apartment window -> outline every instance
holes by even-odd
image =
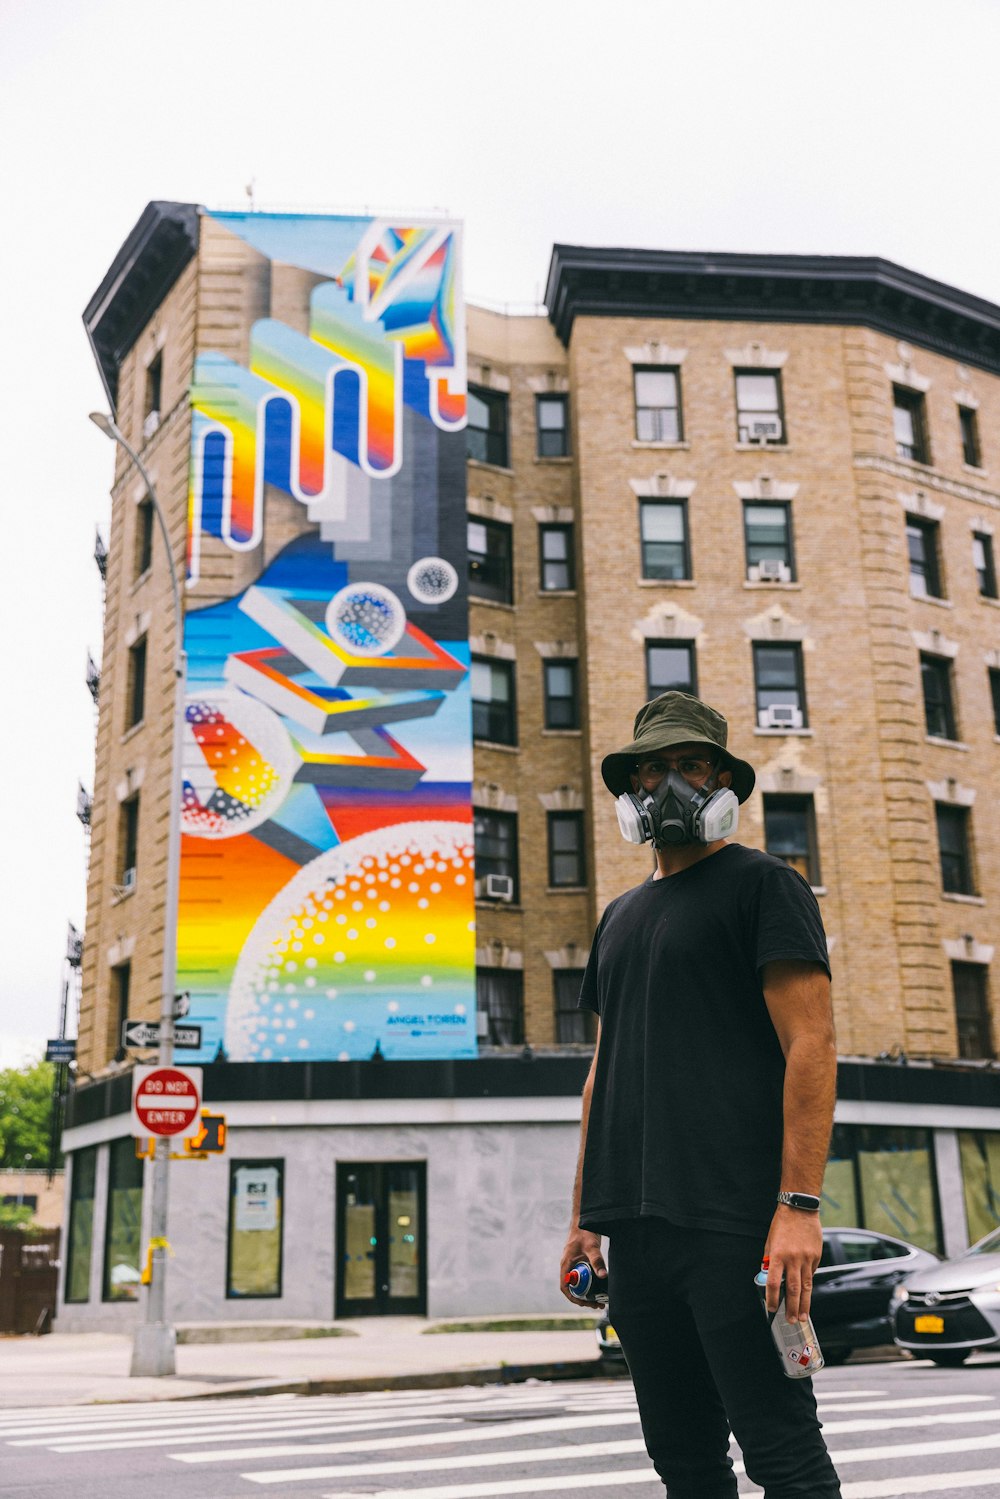
[[[509,467],[508,446],[508,396],[504,393],[469,384],[467,395],[467,454],[469,458],[502,467]]]
[[[473,738],[508,745],[517,744],[514,662],[487,658],[473,657],[471,665],[471,687],[473,711]]]
[[[644,578],[670,580],[685,579],[691,576],[687,523],[687,509],[685,501],[642,501],[640,505],[640,527],[642,558],[642,574]]]
[[[1000,668],[988,668],[988,675],[993,711],[995,733],[1000,737]]]
[[[979,439],[977,411],[973,408],[959,404],[958,411],[964,464],[977,468],[981,467],[981,452]]]
[[[129,648],[128,659],[126,730],[143,721],[144,715],[147,655],[147,639],[145,634]]]
[[[980,596],[993,599],[998,598],[993,539],[989,533],[973,533],[973,556]]]
[[[129,1007],[131,972],[131,963],[126,961],[113,967],[111,971],[111,994],[112,1012],[116,1019],[115,1036],[115,1058],[120,1061],[125,1059],[125,1050],[123,1038],[123,1027],[129,1016]]]
[[[136,1157],[134,1139],[129,1136],[112,1141],[109,1147],[109,1171],[103,1273],[103,1301],[138,1301],[141,1272],[141,1234],[143,1179],[143,1161]]]
[[[803,728],[807,723],[803,665],[801,645],[797,643],[754,643],[753,650],[758,726],[765,728]]]
[[[790,581],[794,578],[791,533],[791,518],[790,505],[786,503],[745,502],[744,507],[744,534],[748,577],[755,580]]]
[[[152,564],[153,535],[155,518],[152,502],[147,495],[136,507],[134,576],[138,578],[148,571]]]
[[[118,883],[125,888],[131,888],[135,885],[136,873],[139,812],[139,794],[120,803],[119,822],[119,846]]]
[[[252,1161],[231,1161],[228,1246],[226,1278],[226,1295],[228,1299],[259,1299],[280,1297],[282,1293],[283,1209],[283,1159]]]
[[[952,666],[949,659],[921,653],[920,664],[925,712],[926,731],[929,735],[950,740],[957,739],[951,680]]]
[[[916,597],[943,598],[939,554],[939,526],[937,522],[910,515],[907,520],[906,531],[909,557],[910,593]]]
[[[738,441],[742,443],[784,444],[787,440],[784,421],[780,371],[735,370]]]
[[[569,455],[568,400],[564,394],[547,394],[536,397],[537,455],[542,458],[563,457]]]
[[[929,463],[930,459],[926,422],[925,399],[922,393],[901,386],[893,386],[893,418],[897,457],[924,464]]]
[[[146,368],[145,377],[144,408],[144,421],[148,421],[151,416],[159,417],[162,410],[162,350],[154,358]]]
[[[543,591],[559,591],[572,590],[575,586],[573,543],[573,528],[571,523],[547,524],[539,525],[540,586]]]
[[[72,1156],[65,1289],[65,1302],[70,1303],[84,1303],[90,1299],[90,1280],[94,1231],[94,1211],[97,1146],[74,1151]]]
[[[495,1046],[517,1046],[524,1044],[523,972],[519,969],[476,968],[477,1012],[485,1016],[487,1044]]]
[[[828,1160],[822,1186],[824,1225],[861,1228],[909,1241],[937,1253],[942,1250],[940,1216],[931,1130],[883,1125],[836,1125],[833,1129]]]
[[[476,895],[480,898],[497,898],[489,888],[490,875],[509,880],[510,900],[516,903],[519,897],[517,814],[476,808],[474,812],[474,842]]]
[[[970,1059],[992,1059],[995,1055],[992,1037],[987,988],[987,971],[985,965],[953,961],[951,966],[958,1041],[958,1053],[960,1057]]]
[[[794,868],[813,886],[820,885],[820,875],[813,800],[812,795],[764,795],[765,847],[767,852]]]
[[[694,642],[646,641],[646,672],[648,697],[652,698],[665,691],[678,690],[697,695]]]
[[[585,970],[581,968],[553,969],[553,986],[557,1044],[592,1044],[595,1038],[596,1018],[592,1011],[578,1009],[578,1002]]]
[[[653,366],[649,367],[633,367],[636,426],[637,440],[676,443],[683,440],[683,427],[680,384],[680,370],[676,367]]]
[[[935,805],[943,890],[947,893],[953,893],[970,895],[975,893],[972,875],[972,866],[969,839],[969,811],[967,807],[941,803]]]
[[[512,527],[502,522],[470,518],[467,527],[469,564],[469,592],[479,598],[504,603],[513,603],[512,538]]]
[[[578,683],[578,664],[576,660],[561,658],[543,661],[544,711],[546,728],[566,730],[580,728]]]
[[[567,887],[580,888],[586,885],[583,812],[578,811],[547,813],[549,881],[550,888]]]

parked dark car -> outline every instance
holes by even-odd
[[[894,1330],[896,1344],[947,1368],[961,1365],[975,1349],[1000,1348],[1000,1230],[993,1231],[956,1258],[917,1272],[893,1293]]]
[[[896,1286],[908,1276],[939,1266],[939,1256],[905,1241],[863,1228],[825,1228],[823,1254],[815,1275],[812,1299],[812,1318],[827,1365],[841,1363],[857,1348],[885,1345],[894,1342],[891,1299]],[[596,1332],[600,1356],[612,1360],[624,1358],[614,1328],[605,1314]]]

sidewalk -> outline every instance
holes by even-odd
[[[107,1333],[63,1334],[0,1340],[0,1407],[47,1406],[260,1394],[345,1392],[351,1390],[428,1387],[537,1378],[581,1378],[608,1372],[599,1362],[593,1330],[537,1331],[526,1318],[523,1331],[491,1332],[477,1330],[427,1335],[434,1323],[420,1318],[370,1318],[340,1324],[348,1335],[304,1337],[282,1341],[183,1343],[176,1350],[177,1375],[161,1379],[129,1378],[131,1337]]]

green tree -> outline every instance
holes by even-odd
[[[50,1133],[53,1104],[54,1066],[40,1059],[27,1067],[0,1069],[0,1170],[43,1169],[48,1165]]]

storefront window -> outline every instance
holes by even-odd
[[[1000,1133],[980,1131],[959,1131],[960,1156],[969,1241],[973,1244],[1000,1224]]]
[[[143,1175],[143,1161],[136,1157],[134,1140],[130,1137],[113,1141],[109,1148],[109,1173],[103,1282],[103,1300],[108,1301],[134,1301],[138,1299],[141,1280],[140,1258]]]
[[[824,1225],[832,1227],[854,1227],[860,1225],[855,1178],[855,1166],[851,1144],[845,1127],[839,1127],[835,1129],[823,1182],[821,1215]]]
[[[72,1155],[69,1218],[67,1237],[67,1262],[64,1298],[67,1303],[81,1303],[89,1300],[94,1217],[94,1203],[97,1148],[92,1147],[76,1152]]]
[[[823,1222],[830,1226],[857,1226],[884,1233],[938,1253],[942,1248],[930,1130],[881,1126],[839,1125],[834,1128],[829,1161],[824,1182]]]
[[[280,1297],[282,1293],[283,1185],[283,1160],[231,1162],[230,1182],[229,1248],[226,1293],[229,1298],[243,1297],[254,1298]]]

